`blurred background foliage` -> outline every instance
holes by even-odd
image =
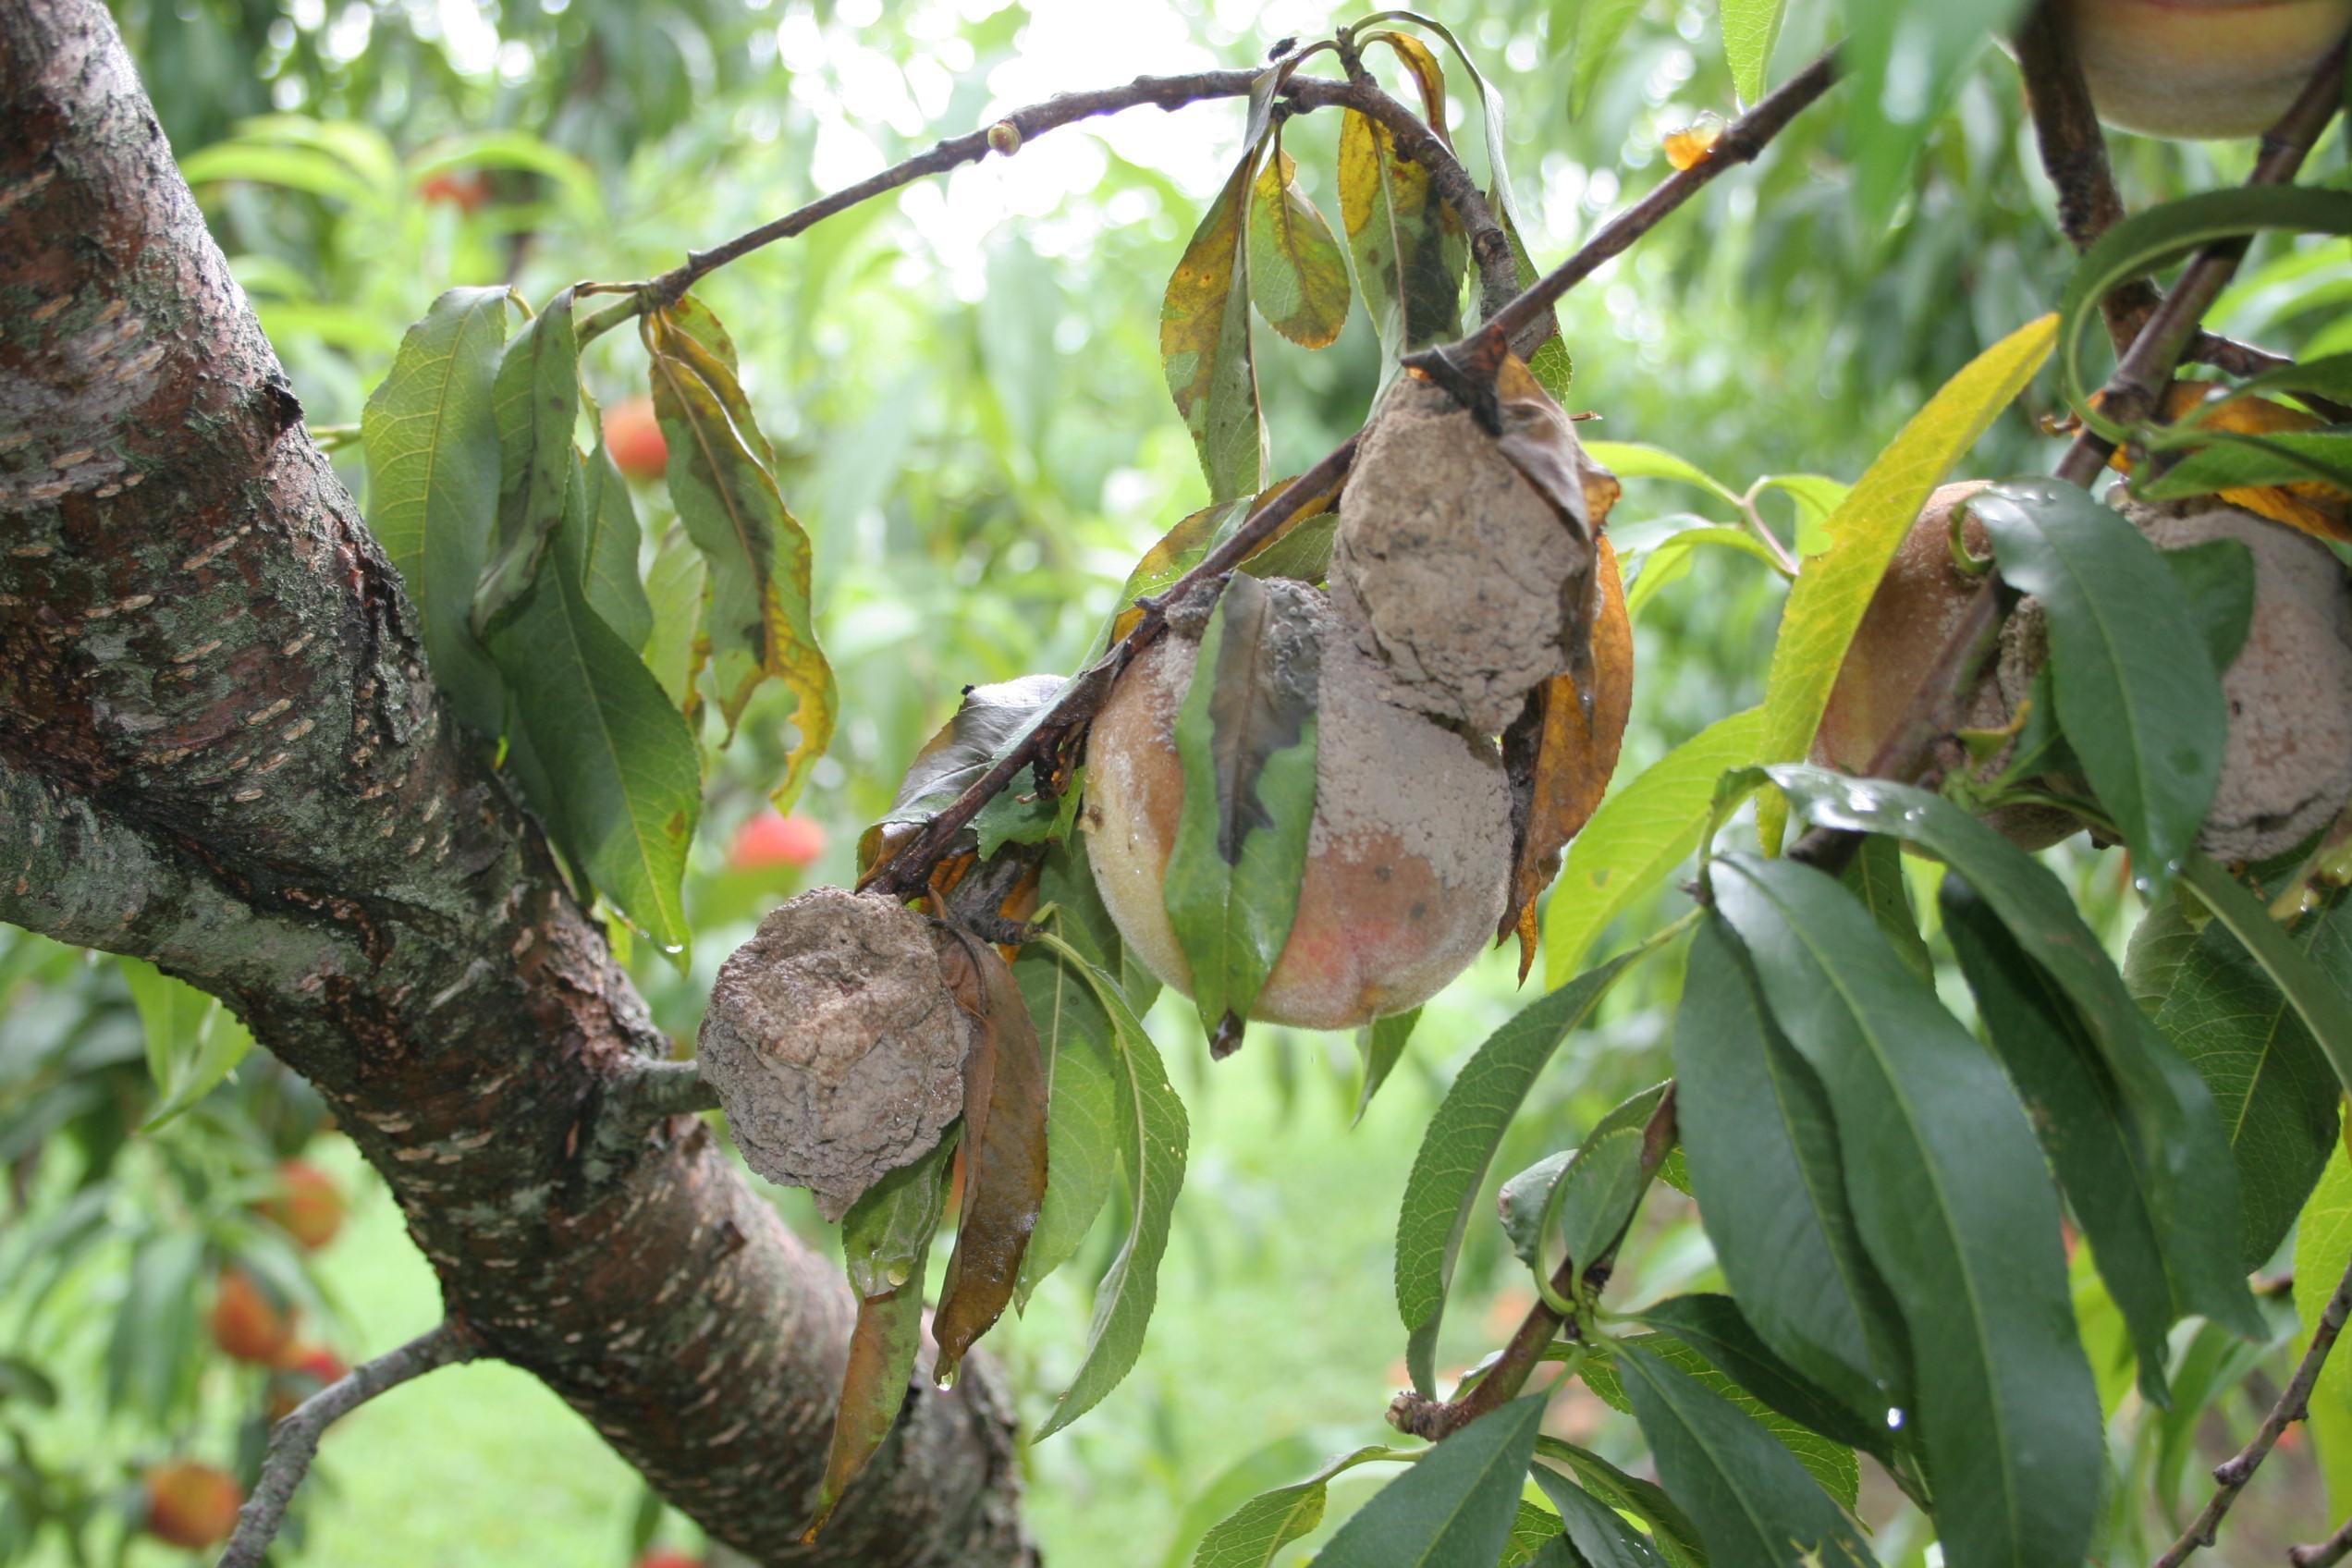
[[[1024,102],[1132,75],[1253,62],[1276,41],[1353,18],[1318,0],[116,0],[166,131],[319,430],[352,423],[408,324],[450,284],[511,282],[534,300],[578,278],[632,278]],[[1158,363],[1158,292],[1239,141],[1242,108],[1227,103],[1096,121],[859,209],[717,274],[701,290],[730,327],[789,500],[813,534],[821,631],[839,676],[843,722],[788,835],[764,817],[790,728],[758,705],[714,773],[687,900],[698,940],[689,975],[641,949],[632,965],[663,1025],[688,1049],[713,972],[766,907],[808,884],[851,880],[852,844],[964,684],[1075,667],[1137,554],[1207,496]],[[239,1269],[298,1318],[297,1339],[358,1360],[430,1325],[436,1290],[390,1204],[300,1084],[256,1051],[191,1111],[156,1127],[140,1013],[117,966],[12,933],[0,965],[0,1562],[163,1561],[172,1550],[136,1534],[143,1470],[174,1454],[250,1467],[276,1372],[227,1358],[207,1321],[222,1269]],[[1853,477],[1930,389],[1982,347],[2048,307],[2066,269],[2011,65],[1980,39],[2001,5],[1963,4],[1964,61],[1910,162],[1888,162],[1833,101],[1565,301],[1586,435],[1669,447],[1735,487],[1780,472]],[[1358,1070],[1351,1040],[1266,1030],[1214,1072],[1181,1002],[1152,1021],[1194,1113],[1195,1155],[1139,1371],[1088,1421],[1030,1453],[1029,1519],[1052,1561],[1182,1562],[1207,1523],[1342,1442],[1376,1439],[1403,1346],[1387,1299],[1396,1199],[1420,1128],[1464,1053],[1519,1004],[1509,954],[1492,955],[1431,1006],[1399,1072],[1352,1131]],[[484,1365],[442,1373],[338,1427],[279,1558],[335,1564],[616,1564],[655,1534],[693,1543],[584,1427],[522,1373]],[[1537,263],[1551,263],[1664,172],[1667,134],[1737,110],[1708,3],[1648,0],[1578,116],[1567,88],[1579,0],[1461,0],[1441,7],[1510,102],[1513,169]],[[1625,776],[1761,692],[1781,584],[1745,555],[1707,551],[1643,611]],[[1665,1072],[1667,965],[1651,964],[1562,1054],[1495,1166],[1503,1174],[1575,1141],[1609,1106]],[[1311,356],[1257,334],[1277,472],[1300,469],[1360,423],[1377,379],[1377,346],[1359,313],[1334,351]],[[1074,1362],[1106,1244],[1047,1284],[1020,1325],[994,1338],[1034,1417]],[[1506,1334],[1527,1295],[1495,1228],[1473,1227],[1443,1356],[1458,1367]],[[2343,243],[2272,257],[2233,293],[2218,325],[2290,339],[2317,279],[2352,278]],[[1620,1274],[1626,1305],[1704,1281],[1712,1260],[1687,1207],[1655,1201]],[[2116,140],[2120,176],[2135,203],[2236,178],[2250,152]],[[339,1238],[312,1250],[264,1214],[288,1159],[324,1170],[351,1206]],[[2199,1419],[2137,1423],[2119,1386],[2115,1464],[2139,1476],[2191,1474]],[[1611,528],[1632,561],[1709,497],[1660,481],[1633,481]],[[1972,472],[2047,467],[2043,387],[1988,435]],[[2089,912],[2118,937],[2128,915],[2115,857],[2065,861]],[[588,370],[607,407],[643,392],[643,354],[625,332],[597,345]],[[1778,57],[1782,76],[1844,22],[1840,6],[1798,0]],[[1287,143],[1328,211],[1335,122],[1296,125]],[[1632,1452],[1631,1426],[1585,1397],[1559,1420],[1606,1452]],[[1867,1494],[1887,1563],[1922,1561],[1893,1499]],[[2209,1446],[2253,1418],[2233,1403],[2205,1416]],[[658,485],[638,492],[652,542],[670,524]],[[822,1246],[833,1243],[795,1193],[778,1202]],[[1476,109],[1454,82],[1458,141],[1476,145]],[[2119,1550],[2152,1526],[2120,1508]],[[1340,1485],[1335,1521],[1370,1487]]]

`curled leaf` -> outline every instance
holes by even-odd
[[[472,597],[470,625],[476,637],[485,639],[492,625],[532,587],[549,538],[565,516],[567,498],[579,462],[571,438],[580,402],[577,337],[573,325],[574,290],[566,288],[514,337],[504,350],[493,386],[493,405],[501,450],[499,499],[486,565]]]
[[[1345,322],[1352,296],[1345,260],[1325,218],[1295,184],[1295,161],[1281,149],[1278,131],[1273,155],[1266,161],[1255,182],[1248,216],[1248,279],[1252,299],[1268,322],[1290,340],[1308,348],[1323,348],[1336,340]]]
[[[1593,694],[1588,704],[1574,675],[1557,677],[1530,695],[1528,708],[1503,736],[1504,756],[1513,791],[1515,849],[1510,896],[1499,938],[1515,929],[1521,939],[1521,979],[1525,979],[1538,949],[1535,900],[1558,872],[1563,850],[1597,811],[1615,768],[1630,708],[1634,649],[1626,602],[1613,548],[1605,537],[1598,541],[1599,612],[1592,634]]]
[[[1260,143],[1253,140],[1180,259],[1163,297],[1160,340],[1164,373],[1175,405],[1195,444],[1212,497],[1220,500],[1259,489],[1265,479],[1266,438],[1250,346],[1248,248],[1243,228]]]
[[[1366,303],[1389,362],[1433,343],[1459,336],[1461,294],[1468,254],[1459,218],[1434,192],[1428,170],[1399,155],[1390,133],[1377,122],[1351,109],[1343,115],[1340,146],[1339,181],[1343,225]]]
[[[1585,560],[1562,582],[1562,643],[1588,718],[1596,713],[1599,686],[1594,672],[1592,638],[1601,609],[1596,585],[1598,536],[1622,490],[1617,478],[1586,453],[1565,412],[1542,387],[1525,362],[1507,354],[1499,365],[1495,384],[1501,431],[1496,438],[1497,449],[1550,507],[1571,536],[1587,553]],[[1615,599],[1622,610],[1622,586]]]
[[[815,639],[811,597],[811,545],[806,533],[785,505],[772,472],[773,456],[736,378],[733,351],[716,318],[695,301],[688,300],[646,313],[641,327],[650,355],[653,398],[670,455],[666,477],[686,531],[709,565],[705,629],[717,704],[731,734],[760,682],[778,678],[799,699],[792,719],[800,733],[774,797],[780,808],[795,794],[807,768],[830,741],[837,695],[832,670]]]
[[[955,715],[925,742],[910,764],[889,811],[860,838],[858,862],[862,878],[986,772],[990,766],[1042,719],[1066,683],[1062,676],[1033,673],[1009,681],[968,687]]]
[[[967,1153],[961,1221],[932,1329],[939,1349],[935,1377],[946,1386],[972,1343],[992,1326],[1011,1300],[1046,1189],[1047,1087],[1036,1032],[1018,982],[994,948],[959,930],[942,929],[938,943],[942,974],[959,1007],[973,1023],[973,1038],[965,1061]]]

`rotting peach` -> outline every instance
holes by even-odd
[[[1305,585],[1274,579],[1268,591],[1305,597],[1320,643],[1316,807],[1292,929],[1252,1011],[1256,1020],[1320,1029],[1349,1028],[1420,1004],[1455,976],[1487,944],[1502,914],[1511,851],[1509,792],[1496,748],[1382,700],[1379,672],[1322,594]],[[1188,991],[1191,974],[1162,898],[1185,794],[1173,726],[1197,661],[1198,643],[1171,630],[1136,658],[1096,718],[1088,743],[1084,828],[1097,885],[1124,939],[1162,980]]]
[[[2064,0],[2064,10],[2095,105],[2102,118],[2120,129],[2181,140],[2259,135],[2284,114],[2330,48],[2352,28],[2352,0]]]

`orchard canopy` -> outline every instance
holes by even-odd
[[[2352,0],[1454,0],[1418,11],[1258,0],[0,0],[0,1564],[893,1568],[2105,1568],[2352,1562],[2352,147],[2345,125]]]

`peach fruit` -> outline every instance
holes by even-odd
[[[1321,645],[1316,806],[1293,926],[1251,1014],[1260,1021],[1324,1029],[1347,1028],[1418,1005],[1449,982],[1484,948],[1502,915],[1511,850],[1510,805],[1497,748],[1382,700],[1380,670],[1322,594],[1300,583],[1272,580],[1268,592],[1305,596]],[[1163,883],[1182,814],[1185,785],[1174,743],[1174,723],[1196,662],[1199,643],[1172,630],[1147,648],[1123,676],[1092,726],[1082,823],[1099,890],[1124,939],[1162,980],[1187,990],[1190,972],[1163,901]]]

